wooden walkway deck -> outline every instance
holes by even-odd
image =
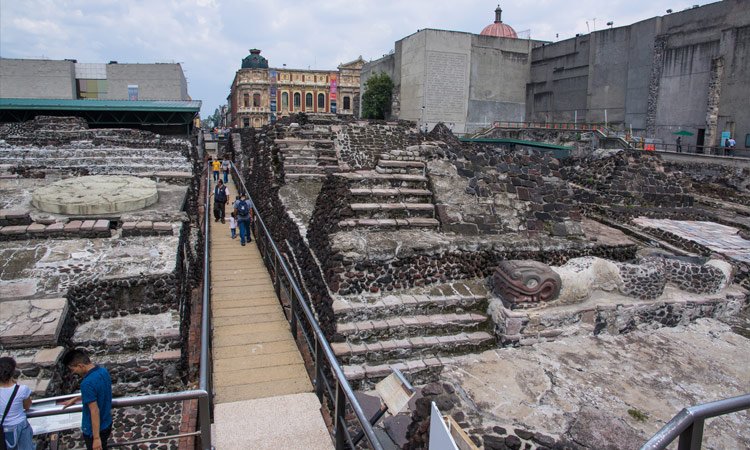
[[[312,386],[269,276],[255,242],[241,246],[239,237],[231,239],[228,219],[225,224],[212,221],[210,230],[211,260],[211,305],[213,325],[213,360],[215,404],[308,392],[312,392]],[[230,182],[228,187],[230,192],[229,198],[234,200],[236,193],[234,185]],[[227,218],[232,206],[227,205]]]

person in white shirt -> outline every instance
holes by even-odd
[[[229,222],[230,226],[231,238],[234,239],[236,238],[237,220],[237,214],[234,210],[230,215]]]
[[[33,431],[26,417],[26,411],[30,409],[32,402],[30,397],[31,392],[28,386],[16,384],[16,361],[10,357],[0,357],[0,419],[5,437],[5,443],[8,450],[35,450],[36,446],[33,441]]]

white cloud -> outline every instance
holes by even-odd
[[[338,64],[350,61],[361,55],[366,59],[376,59],[392,50],[395,41],[424,28],[437,28],[477,33],[494,19],[495,2],[480,0],[447,1],[441,0],[191,0],[27,0],[0,0],[0,55],[4,57],[35,58],[42,56],[53,59],[74,58],[82,62],[106,62],[114,59],[123,62],[181,62],[188,78],[191,97],[204,101],[203,114],[212,113],[217,106],[225,102],[233,76],[250,48],[260,48],[272,66],[327,69],[335,70]],[[668,8],[679,11],[693,5],[695,0],[612,0],[608,2],[597,0],[527,0],[520,2],[501,1],[503,20],[519,31],[530,29],[531,38],[552,41],[587,32],[587,26],[602,29],[609,20],[619,27],[664,13]]]

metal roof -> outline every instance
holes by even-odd
[[[202,101],[143,100],[132,101],[128,100],[99,100],[77,99],[48,99],[26,98],[0,98],[0,109],[35,110],[43,110],[48,111],[57,110],[80,111],[142,111],[165,112],[198,112],[201,107]]]

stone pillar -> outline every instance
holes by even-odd
[[[711,60],[711,65],[707,99],[706,126],[704,145],[710,147],[716,146],[717,142],[717,130],[719,110],[719,104],[721,96],[721,82],[724,71],[724,58],[721,56]]]
[[[656,120],[660,82],[663,69],[663,63],[667,40],[666,36],[657,36],[654,42],[654,47],[652,59],[652,63],[648,91],[648,98],[646,120],[646,136],[650,138],[654,138],[656,133]]]

